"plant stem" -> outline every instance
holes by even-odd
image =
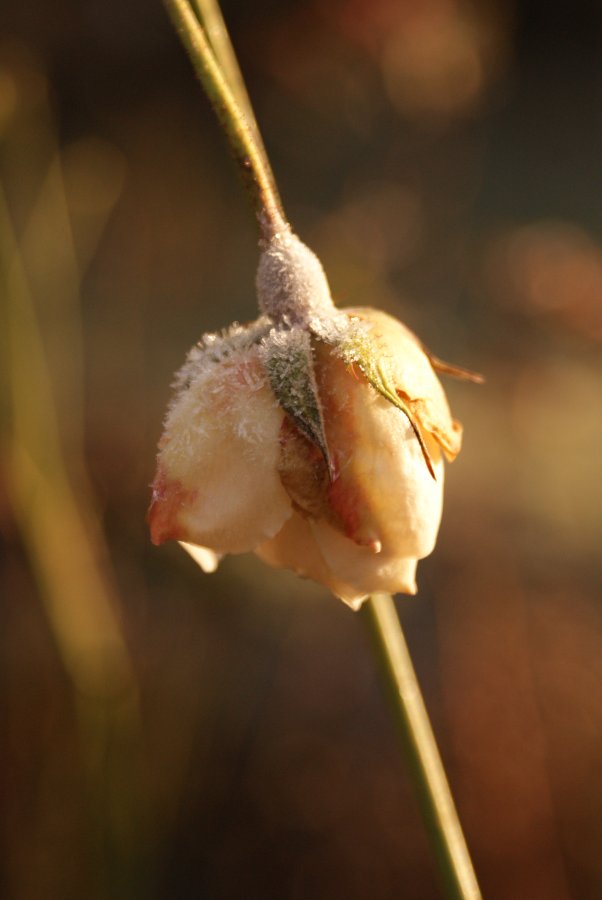
[[[462,830],[402,629],[392,597],[386,594],[374,594],[365,604],[362,611],[384,666],[397,724],[409,763],[425,823],[448,898],[455,900],[480,900],[481,895]]]
[[[228,31],[219,5],[218,0],[192,0],[192,5],[203,28],[217,63],[241,111],[252,131],[257,149],[271,182],[271,187],[277,201],[281,215],[285,218],[278,191],[260,131]]]
[[[257,151],[269,179],[272,191],[282,218],[286,220],[279,193],[255,115],[229,34],[219,5],[218,0],[192,0],[192,4],[209,43],[217,63],[242,113],[252,132]]]
[[[232,152],[242,172],[259,224],[261,237],[268,242],[274,235],[288,227],[282,212],[280,201],[274,186],[274,178],[262,146],[258,144],[255,134],[256,126],[249,124],[213,52],[209,41],[188,0],[164,0],[166,8],[187,51],[203,87],[224,131]]]

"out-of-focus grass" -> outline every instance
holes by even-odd
[[[35,576],[50,628],[70,681],[79,725],[88,817],[86,829],[96,875],[91,887],[109,897],[123,876],[132,887],[139,874],[132,871],[134,836],[142,827],[140,786],[137,781],[140,728],[138,689],[120,618],[120,602],[112,584],[109,561],[83,459],[83,375],[79,301],[80,264],[72,240],[70,213],[62,175],[64,162],[56,148],[20,240],[16,236],[4,188],[0,187],[0,252],[3,306],[4,382],[8,428],[3,435],[3,454],[9,501]],[[103,200],[85,233],[89,255],[112,207]],[[35,284],[44,304],[44,335],[30,284]],[[54,372],[49,363],[46,341],[53,345]],[[117,882],[112,881],[111,872],[120,872]],[[86,202],[86,192],[80,192],[79,202]]]
[[[0,164],[15,241],[3,260],[19,261],[33,311],[18,368],[31,383],[18,425],[32,447],[24,476],[46,489],[44,462],[63,471],[49,490],[58,518],[42,507],[56,554],[39,537],[40,559],[15,514],[8,390],[2,389],[2,480],[0,524],[5,545],[0,612],[1,894],[12,900],[108,896],[263,900],[267,896],[436,900],[435,882],[409,785],[400,774],[395,745],[357,621],[321,589],[263,567],[251,557],[227,559],[214,576],[204,577],[176,547],[150,548],[144,521],[155,448],[172,374],[200,333],[255,315],[253,222],[206,105],[159,5],[41,5],[26,1],[11,8],[13,27],[28,43],[0,47]],[[453,412],[465,425],[465,446],[446,476],[446,508],[437,551],[419,567],[419,597],[398,603],[486,897],[496,900],[596,900],[602,892],[602,780],[599,761],[602,730],[599,465],[600,445],[600,165],[600,30],[579,1],[562,17],[534,4],[346,1],[329,6],[306,2],[224,6],[288,211],[302,238],[321,255],[340,305],[378,304],[409,322],[435,353],[486,373],[483,388],[447,383]],[[66,586],[77,584],[85,558],[101,586],[105,626],[89,628],[90,609],[83,594],[63,623],[67,636],[82,623],[93,650],[82,665],[106,689],[97,697],[76,689],[50,617],[40,566],[70,566]],[[35,388],[38,337],[44,352],[43,398]],[[74,539],[60,535],[55,523],[77,515]],[[55,438],[39,440],[31,425],[42,415]],[[107,629],[116,636],[118,658],[104,656]],[[3,325],[1,371],[5,382],[8,331]],[[427,53],[404,54],[414,35]]]

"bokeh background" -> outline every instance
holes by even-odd
[[[159,0],[24,0],[3,8],[0,44],[1,471],[0,737],[1,849],[0,895],[7,900],[193,900],[435,899],[440,896],[423,829],[360,618],[316,586],[267,569],[251,557],[228,558],[215,576],[204,576],[176,546],[151,547],[144,522],[156,447],[173,372],[202,332],[254,317],[255,227],[225,146]],[[438,355],[486,373],[485,387],[449,383],[452,409],[465,426],[465,449],[448,472],[446,509],[437,551],[419,567],[419,596],[397,601],[486,898],[493,900],[593,900],[602,896],[602,490],[602,11],[590,0],[313,0],[274,0],[245,4],[223,3],[289,215],[301,237],[321,255],[340,305],[377,305],[404,319]]]

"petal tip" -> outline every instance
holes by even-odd
[[[364,603],[369,599],[369,595],[366,595],[352,598],[343,596],[339,593],[336,594],[341,601],[355,612],[359,611]]]
[[[188,543],[183,541],[179,541],[180,546],[186,551],[205,573],[210,574],[216,571],[221,559],[221,555],[208,548]]]

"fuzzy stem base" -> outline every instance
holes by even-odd
[[[481,900],[481,895],[454,803],[401,626],[392,597],[386,594],[375,594],[365,603],[361,613],[371,633],[377,653],[382,662],[396,722],[410,767],[423,817],[436,858],[447,897],[451,900]]]

